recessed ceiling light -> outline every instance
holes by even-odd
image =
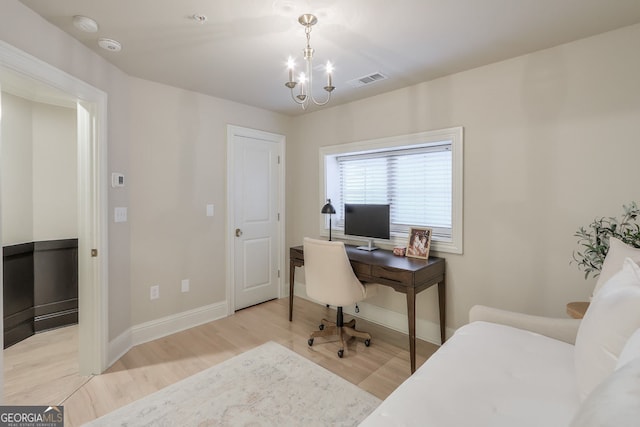
[[[98,25],[96,21],[90,18],[81,15],[77,15],[73,17],[73,25],[80,30],[86,32],[91,33],[95,33],[98,29]]]
[[[107,38],[100,38],[98,41],[98,45],[104,49],[110,51],[115,52],[119,52],[122,48],[121,43],[115,40]]]

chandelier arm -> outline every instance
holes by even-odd
[[[325,101],[318,101],[313,94],[312,85],[313,78],[313,74],[312,57],[310,57],[307,62],[307,67],[308,81],[309,83],[307,93],[308,91],[308,96],[315,105],[320,106],[326,105],[329,101],[331,96],[331,92],[328,92],[328,95]]]

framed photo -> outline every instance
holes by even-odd
[[[424,259],[428,259],[432,232],[432,228],[423,228],[411,227],[409,234],[409,239],[406,251],[406,256],[411,257]]]

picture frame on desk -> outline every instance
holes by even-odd
[[[406,256],[409,257],[423,259],[428,259],[429,255],[432,232],[432,228],[420,227],[410,227],[408,242],[406,250]]]

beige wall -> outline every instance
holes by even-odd
[[[318,176],[318,148],[323,146],[457,126],[464,126],[464,255],[440,254],[447,259],[448,327],[456,328],[466,323],[469,308],[475,304],[484,304],[536,314],[564,316],[567,301],[587,299],[595,280],[584,281],[582,273],[569,263],[577,243],[573,235],[578,226],[587,224],[596,216],[618,215],[622,205],[638,198],[640,143],[640,56],[636,53],[640,42],[640,24],[569,44],[461,73],[361,101],[308,114],[296,119],[287,147],[287,192],[295,196],[287,200],[287,237],[289,245],[300,244],[304,236],[318,236],[318,216],[321,209]],[[418,318],[437,323],[436,293],[430,290],[418,295]],[[383,305],[390,310],[405,312],[404,297],[389,290]]]
[[[61,30],[51,25],[17,0],[2,0],[0,18],[0,40],[26,52],[49,64],[70,74],[107,93],[108,97],[108,159],[109,171],[129,172],[129,111],[128,76]],[[131,327],[130,264],[130,239],[128,222],[117,226],[110,224],[108,233],[109,241],[109,336],[112,340]],[[109,211],[113,213],[113,206],[128,206],[129,188],[109,190]]]
[[[72,238],[77,237],[77,159],[76,114],[74,109],[54,106],[31,101],[3,92],[2,97],[2,108],[4,119],[2,130],[2,244],[7,245],[35,241]]]
[[[291,119],[281,115],[231,102],[131,78],[37,15],[16,0],[3,0],[0,16],[0,39],[106,92],[108,96],[108,171],[124,173],[127,184],[124,188],[109,188],[109,339],[113,340],[140,322],[154,320],[223,300],[225,289],[224,240],[226,189],[226,124],[233,124],[286,135]],[[125,223],[112,223],[114,207],[129,207],[129,221]],[[149,300],[149,287],[152,283],[161,285],[161,298],[152,305]],[[179,294],[179,281],[184,278],[191,279],[191,293]],[[207,219],[204,214],[207,202],[215,205],[216,217]]]
[[[138,323],[224,300],[224,242],[226,123],[287,134],[287,244],[299,244],[305,235],[316,236],[319,211],[318,148],[322,146],[460,125],[465,127],[464,255],[444,255],[448,263],[448,325],[456,328],[466,322],[468,307],[480,303],[541,314],[563,315],[565,302],[586,298],[594,284],[568,263],[575,245],[574,230],[598,215],[614,215],[637,194],[640,119],[640,59],[636,53],[640,40],[639,25],[364,100],[291,119],[270,112],[129,77],[15,0],[3,0],[0,16],[0,39],[108,93],[108,171],[125,173],[128,186],[108,191],[110,219],[115,206],[129,206],[129,222],[109,225],[109,336],[111,340]],[[418,317],[436,322],[434,293],[428,290],[418,297]],[[381,304],[394,311],[404,311],[403,297],[390,292]],[[150,284],[161,284],[161,299],[151,304],[148,297]],[[179,295],[179,280],[191,278],[191,293]],[[216,217],[204,217],[204,204],[215,204]]]
[[[225,232],[226,228],[226,165],[227,123],[285,135],[291,119],[275,113],[143,80],[131,78],[131,115],[132,123],[131,158],[132,169],[130,175],[131,200],[130,217],[131,233],[132,323],[136,325],[181,312],[226,300]],[[151,285],[160,285],[160,299],[151,301],[149,297]],[[190,293],[180,293],[181,279],[190,279]],[[206,217],[206,204],[214,204],[215,217]]]

